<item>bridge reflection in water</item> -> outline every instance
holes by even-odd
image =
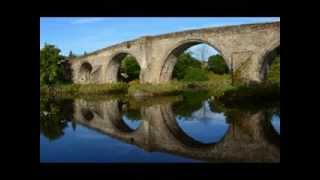
[[[280,162],[280,136],[275,130],[272,125],[271,120],[272,115],[264,110],[260,110],[252,112],[245,112],[233,109],[225,111],[227,127],[220,138],[214,142],[202,142],[191,136],[183,128],[177,119],[173,107],[173,102],[169,102],[146,105],[148,103],[141,103],[138,107],[131,108],[130,102],[125,104],[120,100],[115,99],[102,101],[88,101],[81,99],[75,99],[73,103],[73,111],[72,117],[75,122],[127,143],[133,144],[149,152],[155,151],[168,153],[198,160],[217,162]],[[138,116],[135,121],[129,120],[128,113],[134,113]],[[206,102],[211,107],[215,106],[210,102]],[[202,132],[205,134],[209,134],[213,132]]]

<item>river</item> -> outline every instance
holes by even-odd
[[[40,162],[87,162],[91,163],[144,162],[171,162],[175,163],[179,162],[198,163],[209,162],[213,163],[244,162],[280,162],[280,103],[278,102],[255,108],[237,107],[228,107],[214,98],[201,93],[187,93],[179,96],[150,98],[146,99],[134,99],[122,96],[89,97],[91,96],[73,98],[69,97],[40,97]]]

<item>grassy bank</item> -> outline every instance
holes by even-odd
[[[179,81],[173,80],[167,83],[159,84],[140,84],[139,81],[132,81],[129,83],[100,84],[81,85],[75,84],[57,85],[50,88],[47,86],[41,86],[40,89],[41,94],[46,95],[68,95],[72,96],[83,95],[94,95],[96,96],[118,94],[125,94],[125,96],[134,97],[144,97],[165,96],[178,95],[184,92],[192,92],[207,91],[209,96],[220,97],[222,101],[230,102],[247,100],[251,98],[253,102],[264,101],[272,99],[280,99],[279,83],[269,83],[251,86],[235,86],[231,85],[231,79],[230,75],[220,75],[212,73],[209,73],[207,81]]]
[[[181,81],[173,80],[167,83],[157,84],[148,84],[150,83],[141,84],[137,81],[132,81],[129,83],[100,84],[81,85],[77,84],[72,84],[56,85],[51,87],[47,86],[41,86],[40,89],[41,94],[60,95],[88,95],[86,94],[95,95],[102,95],[120,93],[126,93],[130,96],[158,96],[177,95],[182,92],[189,91],[202,91],[204,90],[212,92],[212,94],[217,94],[217,92],[222,92],[231,87],[231,81],[229,75],[217,75],[213,73],[209,75],[209,81]]]
[[[241,86],[233,87],[232,89],[226,90],[223,94],[223,95],[217,97],[219,101],[220,101],[227,105],[228,106],[232,106],[237,104],[241,104],[242,106],[249,107],[253,107],[262,102],[276,102],[280,100],[280,85],[277,83],[265,83],[265,84],[246,86]]]
[[[230,75],[220,75],[212,73],[208,73],[208,81],[181,81],[173,80],[168,83],[159,84],[155,85],[151,84],[140,84],[136,81],[129,84],[128,92],[129,96],[147,96],[168,95],[175,95],[179,94],[183,92],[202,91],[209,91],[209,95],[222,95],[224,91],[234,88],[231,84],[231,79]]]
[[[45,86],[40,86],[40,93],[44,95],[95,95],[102,95],[120,93],[126,93],[128,88],[128,84],[124,83],[115,83],[113,84],[92,84],[88,85],[70,84],[51,86],[53,87]]]
[[[131,96],[139,97],[142,96],[151,96],[170,95],[176,95],[180,93],[184,90],[185,86],[184,83],[176,81],[173,81],[169,83],[159,84],[155,85],[147,83],[143,84],[138,83],[140,82],[135,81],[130,83],[129,82],[128,95]]]

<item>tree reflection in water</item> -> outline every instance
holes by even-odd
[[[40,133],[41,133],[46,137],[51,140],[53,140],[57,139],[63,135],[63,129],[67,127],[67,120],[70,120],[70,113],[71,115],[73,111],[72,108],[72,100],[60,99],[55,99],[51,98],[41,97],[40,100]],[[61,107],[66,107],[64,108]]]
[[[62,138],[64,130],[67,126],[67,120],[71,120],[73,129],[79,124],[112,137],[126,143],[132,144],[145,150],[146,155],[150,151],[158,151],[199,160],[211,161],[252,162],[270,161],[272,162],[280,160],[280,149],[279,137],[280,133],[273,133],[278,129],[272,127],[280,127],[280,118],[277,124],[273,122],[272,117],[275,114],[280,114],[280,109],[276,107],[269,107],[265,109],[246,109],[225,107],[222,103],[208,99],[206,93],[198,95],[184,94],[183,100],[175,102],[168,101],[168,102],[139,103],[133,102],[130,107],[130,101],[122,102],[116,99],[103,101],[90,101],[78,99],[73,100],[59,99],[41,98],[40,115],[40,133],[51,140]]]

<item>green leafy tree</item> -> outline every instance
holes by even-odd
[[[72,51],[70,51],[68,57],[68,58],[72,59],[70,58],[76,58],[77,56],[75,54],[74,55]]]
[[[201,67],[201,62],[196,59],[192,57],[190,53],[182,53],[178,58],[178,59],[173,71],[173,77],[179,80],[180,80],[184,79],[187,72],[187,68],[190,67],[196,68],[200,69]]]
[[[40,133],[42,134],[49,139],[52,140],[58,139],[59,137],[63,136],[63,129],[67,127],[67,123],[64,119],[62,112],[62,109],[58,103],[52,99],[48,98],[40,98]]]
[[[208,68],[211,72],[212,71],[217,74],[224,74],[229,72],[229,70],[225,62],[225,61],[221,55],[212,55],[214,56],[210,56],[208,60]]]
[[[130,81],[137,79],[139,79],[140,71],[140,67],[136,60],[133,56],[127,56],[122,60],[120,69],[120,73],[124,73],[128,76],[126,80],[127,82]]]
[[[187,66],[185,75],[183,79],[185,81],[207,81],[208,79],[208,75],[207,71],[203,70],[203,69],[191,67],[188,67]]]
[[[202,106],[203,101],[207,99],[208,97],[208,93],[204,91],[200,91],[196,93],[192,92],[184,92],[182,93],[183,99],[182,101],[177,102],[173,104],[173,109],[176,115],[182,116],[185,117],[191,117],[193,112],[194,112],[200,109]]]
[[[267,75],[267,80],[272,83],[279,83],[280,81],[280,55],[277,55],[273,61],[270,67],[269,71]]]
[[[53,45],[47,44],[45,44],[44,49],[43,47],[40,51],[40,84],[43,85],[51,85],[59,83],[63,81],[64,80],[63,71],[63,66],[61,63],[61,61],[64,57],[59,54],[60,53],[60,49],[59,49]]]

